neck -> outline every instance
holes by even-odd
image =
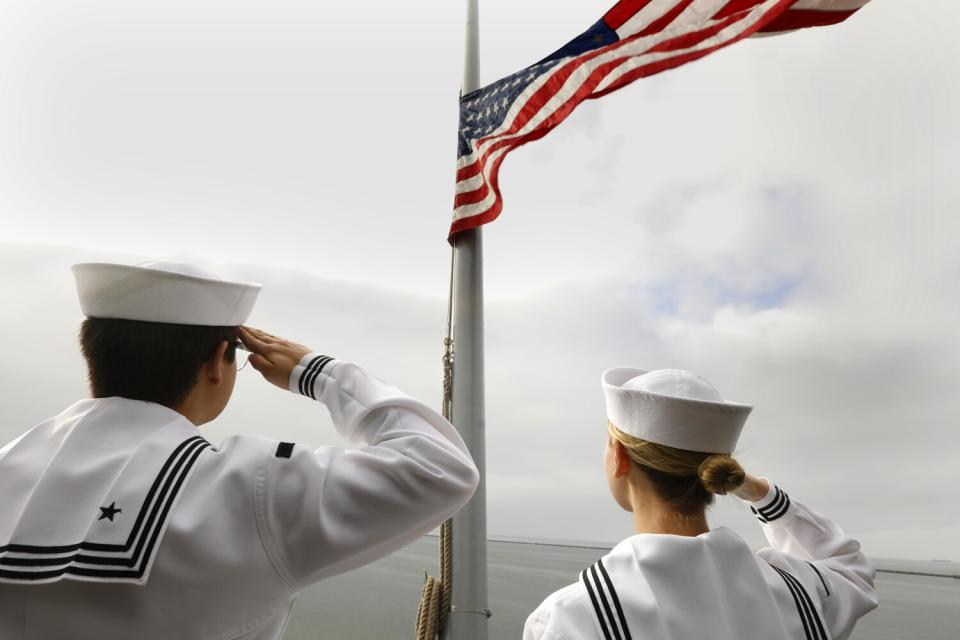
[[[710,531],[704,510],[692,515],[687,515],[677,512],[654,497],[648,495],[641,497],[632,491],[631,500],[634,518],[635,533],[640,534],[648,533],[659,534],[667,534],[694,537]]]
[[[170,408],[181,414],[193,424],[197,427],[207,421],[203,418],[203,403],[199,401],[194,392],[192,391],[185,400],[178,405]]]

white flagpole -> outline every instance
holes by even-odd
[[[484,370],[484,323],[482,249],[482,229],[476,228],[458,233],[454,238],[453,346],[452,423],[456,426],[472,454],[480,473],[480,483],[471,501],[452,519],[452,578],[451,611],[443,633],[446,640],[486,640],[488,627],[485,465]],[[467,0],[465,65],[462,88],[463,95],[479,88],[479,35],[478,0]]]

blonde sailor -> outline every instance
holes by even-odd
[[[439,414],[356,365],[330,357],[258,330],[244,327],[259,292],[259,285],[225,281],[188,264],[154,263],[142,265],[80,264],[73,269],[85,318],[80,336],[92,393],[0,448],[0,636],[4,639],[273,639],[281,636],[298,593],[309,584],[355,568],[395,551],[437,526],[470,499],[478,481],[477,469],[458,434]],[[367,445],[359,450],[308,446],[257,436],[234,436],[215,446],[196,428],[216,418],[228,403],[235,383],[237,348],[251,351],[250,365],[275,385],[325,405],[339,433]],[[281,433],[282,424],[263,425]]]
[[[576,582],[550,595],[526,620],[524,640],[653,640],[684,640],[696,638],[715,640],[838,640],[848,637],[858,619],[878,605],[872,568],[857,543],[833,523],[766,479],[749,476],[730,455],[752,406],[725,401],[708,381],[688,371],[615,368],[602,375],[608,421],[605,467],[611,493],[620,506],[633,514],[636,532],[582,572]],[[756,553],[730,528],[709,529],[704,512],[715,494],[731,493],[746,501],[761,524],[770,546]]]

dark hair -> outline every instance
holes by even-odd
[[[172,408],[182,403],[196,383],[199,369],[215,352],[221,341],[226,340],[230,343],[226,352],[227,362],[234,362],[238,327],[218,326],[201,326],[90,317],[83,321],[79,334],[80,347],[88,368],[88,378],[92,396],[96,398],[114,396],[154,402]]]

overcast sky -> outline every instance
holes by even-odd
[[[514,152],[502,167],[505,212],[485,230],[489,533],[495,535],[614,541],[630,535],[631,519],[608,496],[600,462],[606,432],[599,373],[612,365],[689,368],[710,379],[727,399],[755,404],[737,454],[749,471],[767,475],[859,537],[872,556],[958,560],[959,496],[960,230],[956,159],[960,153],[960,42],[954,37],[960,6],[947,0],[907,3],[876,0],[842,26],[747,42],[582,106],[549,137]],[[76,261],[174,258],[204,261],[225,274],[265,284],[250,323],[361,364],[437,407],[450,249],[444,240],[451,213],[463,34],[460,2],[321,3],[300,1],[0,2],[0,282],[3,291],[0,444],[85,395],[85,372],[75,344],[80,315],[68,266]],[[481,6],[482,78],[487,83],[536,61],[597,20],[611,0],[485,2]],[[283,393],[245,369],[228,411],[205,430],[212,441],[250,431],[318,445],[338,442],[322,407]],[[758,531],[740,506],[724,500],[714,513],[714,524],[731,524],[756,543]]]

